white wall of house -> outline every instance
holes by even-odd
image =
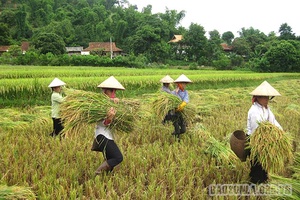
[[[81,55],[90,55],[90,52],[88,51],[81,51]]]

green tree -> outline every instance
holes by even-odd
[[[65,52],[65,44],[62,38],[56,34],[52,33],[42,33],[38,35],[33,39],[32,44],[36,50],[37,49],[41,54],[53,53],[51,54],[56,55],[64,54]]]
[[[250,29],[241,28],[243,29],[238,33],[240,34],[240,38],[244,38],[250,48],[251,52],[254,51],[255,47],[258,45],[263,43],[267,41],[267,36],[262,32],[257,29],[255,29],[252,27],[248,28]]]
[[[250,52],[251,54],[251,49],[245,38],[235,38],[232,44],[233,50],[233,52],[246,58],[249,58]]]
[[[16,23],[15,33],[14,34],[16,39],[22,40],[24,38],[30,38],[32,35],[32,31],[30,29],[26,19],[27,19],[27,14],[25,10],[25,6],[22,6],[16,13],[16,19],[15,17]]]
[[[269,71],[274,72],[289,72],[300,71],[300,53],[299,49],[296,49],[294,45],[288,41],[284,40],[278,42],[268,50],[264,56],[264,57],[269,63]],[[299,45],[299,41],[298,44],[296,45]]]
[[[0,45],[9,45],[11,40],[10,32],[8,27],[7,24],[3,23],[0,23]]]
[[[222,39],[225,43],[226,41],[226,44],[231,45],[234,38],[234,34],[230,31],[226,31],[228,32],[224,32],[222,35]]]
[[[286,23],[285,23],[281,25],[279,29],[279,35],[280,33],[279,39],[284,40],[295,40],[296,38],[295,34],[293,32],[291,27]]]
[[[189,27],[189,29],[185,35],[183,37],[183,41],[186,46],[186,50],[189,61],[198,62],[198,64],[201,64],[205,65],[206,64],[207,48],[207,42],[208,42],[206,37],[205,34],[206,33],[203,27],[197,24],[192,23]]]
[[[221,46],[221,44],[222,40],[220,35],[218,31],[216,30],[214,30],[209,32],[209,38],[207,46],[207,56],[210,63],[214,60],[218,60],[221,55],[223,54],[223,50]]]
[[[144,26],[139,29],[136,33],[136,34],[131,37],[129,37],[129,43],[131,47],[131,49],[134,53],[135,55],[142,54],[150,54],[151,50],[149,49],[152,49],[151,46],[160,43],[160,38],[159,34],[156,33],[160,31],[160,30],[151,26],[147,25]]]
[[[11,45],[8,50],[8,52],[12,57],[16,57],[22,55],[22,51],[20,46],[16,45]]]
[[[63,38],[65,44],[68,46],[72,45],[72,44],[77,42],[76,39],[75,31],[69,19],[65,19],[59,22],[53,21],[48,25],[42,28],[41,27],[37,33],[54,33],[57,35],[58,35]]]
[[[167,7],[165,13],[160,13],[159,16],[162,20],[163,21],[167,22],[168,29],[170,30],[172,35],[169,36],[171,37],[176,31],[176,27],[180,24],[181,20],[185,17],[185,13],[187,12],[183,11],[178,12],[175,10],[169,10]]]

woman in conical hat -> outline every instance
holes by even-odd
[[[161,79],[160,82],[164,84],[163,85],[161,89],[161,91],[164,91],[168,93],[171,93],[170,86],[170,84],[174,82],[174,80],[168,75],[167,75]]]
[[[112,107],[108,108],[107,115],[105,119],[101,119],[97,125],[95,131],[95,135],[92,147],[92,151],[102,152],[105,159],[105,161],[100,165],[96,171],[96,175],[100,174],[103,171],[111,171],[118,165],[123,161],[123,156],[120,150],[114,140],[113,134],[109,128],[110,123],[114,120],[114,116],[116,115],[116,110]],[[102,92],[106,95],[113,101],[118,104],[119,100],[116,96],[116,90],[126,90],[118,81],[115,77],[111,76],[100,84],[97,86],[102,89]]]
[[[172,116],[173,127],[174,125],[174,130],[173,135],[179,139],[179,135],[185,133],[186,131],[186,123],[182,115],[182,111],[189,101],[189,97],[188,92],[185,88],[186,88],[187,84],[192,82],[190,79],[183,74],[179,76],[174,82],[177,85],[176,89],[171,92],[173,94],[180,98],[182,102],[181,103],[175,111],[175,114],[173,118]]]
[[[266,81],[265,81],[250,93],[252,96],[252,105],[248,112],[247,125],[247,135],[250,136],[258,127],[260,122],[264,121],[268,121],[281,129],[282,128],[275,118],[274,114],[273,114],[268,105],[270,98],[277,96],[281,96],[279,92],[274,88]],[[260,163],[256,160],[252,161],[251,160],[250,178],[250,182],[254,183],[254,184],[266,182],[268,178],[268,174],[262,167]]]
[[[66,83],[57,78],[54,78],[52,82],[47,86],[52,89],[51,102],[51,115],[53,122],[53,131],[51,134],[52,137],[60,135],[64,127],[63,126],[60,115],[60,104],[63,102],[64,98],[62,95],[62,86],[66,85]]]
[[[278,123],[268,105],[270,99],[276,96],[281,96],[279,92],[274,88],[266,81],[262,83],[255,89],[250,93],[252,96],[252,105],[248,113],[247,134],[250,135],[253,133],[258,126],[258,122],[264,121],[268,121],[277,126],[281,128],[280,124]]]

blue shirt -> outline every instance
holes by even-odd
[[[167,92],[167,93],[171,93],[171,92],[170,88],[163,86],[162,86],[161,90]]]
[[[176,94],[176,90],[173,90],[171,93],[175,95],[181,99],[183,101],[187,103],[189,102],[189,96],[187,90],[182,91],[182,90],[179,89],[177,93]]]

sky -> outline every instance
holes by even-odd
[[[152,13],[165,13],[167,7],[170,10],[185,11],[185,16],[179,25],[188,28],[192,22],[193,23],[201,25],[207,33],[210,31],[217,30],[221,34],[230,30],[236,38],[240,35],[238,33],[243,28],[247,29],[251,27],[259,30],[267,35],[273,31],[278,35],[279,27],[286,22],[292,29],[292,31],[296,36],[300,36],[300,13],[298,5],[298,0],[285,0],[283,1],[275,0],[202,0],[127,0],[132,5],[137,5],[139,11],[142,11],[142,8],[152,4]]]

